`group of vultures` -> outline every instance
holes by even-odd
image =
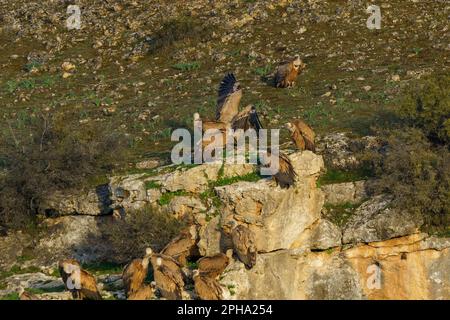
[[[257,251],[255,235],[247,226],[235,223],[230,230],[231,247],[223,253],[201,257],[196,263],[197,268],[193,271],[186,266],[192,257],[198,256],[198,231],[195,225],[186,228],[159,253],[155,253],[151,248],[147,248],[143,258],[134,259],[124,267],[122,278],[127,300],[147,300],[159,297],[166,299],[181,299],[186,298],[186,285],[193,285],[196,298],[204,300],[218,300],[223,299],[223,289],[218,281],[226,268],[233,259],[237,259],[243,263],[247,269],[251,269],[256,263]],[[230,73],[224,77],[219,87],[215,120],[202,121],[202,130],[217,129],[224,135],[229,128],[234,130],[241,129],[245,130],[252,128],[258,132],[262,127],[256,108],[251,104],[240,111],[239,106],[242,95],[242,89],[234,74]],[[71,292],[74,299],[98,300],[102,298],[93,275],[82,269],[81,265],[75,259],[67,259],[59,262],[59,271],[67,290]],[[315,151],[314,139],[315,135],[312,129],[302,120],[296,119],[286,124],[285,128],[289,130],[292,139],[297,149]],[[305,65],[297,54],[295,58],[278,66],[273,79],[276,87],[289,88],[293,86],[298,75]],[[295,182],[295,172],[287,154],[279,152],[279,169],[272,177],[281,188],[290,188]],[[145,281],[148,276],[150,263],[154,281],[149,284]],[[264,165],[269,166],[271,159],[274,155],[267,151]],[[21,292],[20,299],[34,299],[31,293]],[[198,122],[201,116],[195,113],[194,118]]]

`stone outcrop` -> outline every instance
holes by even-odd
[[[390,208],[390,204],[391,200],[388,196],[380,195],[362,204],[356,211],[344,227],[343,236],[343,240],[344,244],[349,243],[365,243],[390,239],[396,237],[408,235],[417,232],[419,227],[423,224],[421,216],[415,216],[403,210]]]
[[[366,190],[366,181],[356,181],[354,182],[338,183],[325,185],[321,187],[322,191],[324,192],[325,198],[325,203],[329,204],[334,205],[345,203],[359,203],[368,197]]]

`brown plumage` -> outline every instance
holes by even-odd
[[[232,120],[238,113],[240,101],[242,97],[242,90],[240,85],[233,73],[228,73],[223,79],[221,83],[218,91],[218,95],[215,120],[221,122],[226,123],[230,123]]]
[[[222,140],[215,140],[215,138],[209,137],[205,137],[204,140],[202,135],[201,145],[203,150],[208,146],[211,145],[210,149],[211,148],[215,148],[215,146],[219,147],[224,147],[226,144],[226,135],[227,129],[231,128],[231,124],[218,121],[201,120],[199,113],[194,113],[194,125],[199,126],[201,121],[202,129],[203,136],[207,130],[218,130],[222,136]]]
[[[221,275],[230,262],[232,255],[233,251],[228,249],[227,254],[220,253],[212,256],[203,257],[197,261],[198,269],[201,275],[210,277],[211,278],[216,278]]]
[[[195,225],[193,225],[186,229],[185,229],[167,245],[161,252],[162,254],[170,256],[179,262],[181,266],[186,266],[188,258],[198,254],[197,241],[197,231]]]
[[[68,280],[73,270],[78,269],[76,268],[81,269],[81,267],[78,261],[74,259],[66,259],[59,261],[58,266],[59,272],[63,282],[66,289],[67,290],[71,292],[74,299],[79,299],[79,291],[73,288],[73,284],[68,284]]]
[[[258,115],[256,109],[253,105],[249,105],[246,107],[233,118],[232,123],[232,128],[233,130],[242,129],[245,131],[251,128],[255,130],[258,133],[260,129],[262,129],[263,128]]]
[[[173,264],[167,262],[171,260],[164,260],[160,257],[156,257],[155,265],[152,260],[154,271],[154,278],[156,285],[160,292],[163,297],[170,300],[178,300],[182,299],[182,293],[184,286],[184,282],[182,273],[180,267],[174,268]]]
[[[272,177],[275,181],[277,185],[278,185],[282,188],[288,188],[294,185],[297,175],[290,160],[287,155],[286,155],[279,151],[278,158],[278,169],[275,165],[273,169],[272,167],[273,172],[271,172]],[[271,153],[269,150],[266,152],[261,154],[261,158],[264,165],[269,168],[272,163],[272,161],[276,160],[276,155]]]
[[[238,256],[241,262],[243,262],[248,269],[252,268],[256,263],[256,257],[257,253],[256,244],[256,239],[254,233],[248,228],[242,225],[239,225],[232,230],[231,235],[234,250]]]
[[[128,296],[128,300],[152,300],[155,296],[155,287],[156,285],[153,281],[151,285],[144,284],[138,289],[133,292]]]
[[[98,289],[95,277],[93,276],[88,272],[82,269],[80,271],[80,279],[81,287],[79,291],[80,292],[79,296],[81,300],[102,300],[102,297]],[[71,278],[72,278],[77,275],[73,274],[72,272]]]
[[[315,133],[304,121],[300,120],[295,120],[286,124],[286,128],[291,132],[291,138],[299,150],[309,150],[315,152]]]
[[[201,274],[198,270],[194,270],[193,276],[195,291],[198,297],[202,300],[221,300],[223,293],[222,288],[217,280],[213,278]]]
[[[136,291],[140,289],[143,284],[148,273],[148,267],[150,259],[152,255],[152,250],[147,247],[145,255],[143,259],[135,259],[125,266],[122,275],[123,282],[125,290],[127,297],[131,295]]]
[[[275,76],[275,83],[276,87],[287,88],[293,87],[298,75],[306,66],[297,54],[293,60],[284,63],[278,66]]]

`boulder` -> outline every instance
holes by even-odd
[[[314,250],[325,250],[330,248],[337,247],[341,246],[342,234],[340,228],[328,220],[324,219],[320,219],[317,224],[313,227],[311,236],[310,237],[310,248]]]
[[[148,202],[147,193],[145,182],[146,174],[132,174],[134,175],[122,176],[116,176],[111,178],[109,184],[111,192],[111,198],[113,202],[113,207],[122,207],[125,211],[132,210],[136,210],[140,209],[145,206]]]
[[[109,186],[105,184],[97,187],[84,193],[77,192],[70,194],[68,194],[57,192],[45,199],[40,205],[39,212],[45,216],[52,217],[70,215],[90,215],[94,216],[110,214],[112,201]]]
[[[199,235],[199,240],[197,244],[199,251],[202,256],[210,256],[218,253],[223,252],[221,243],[222,237],[222,232],[220,226],[220,218],[221,217],[217,216],[208,221],[206,225],[200,228]]]
[[[356,210],[344,227],[343,236],[343,243],[366,243],[376,241],[380,241],[415,233],[423,223],[423,219],[419,216],[410,214],[404,210],[391,208],[390,204],[392,200],[389,196],[381,195],[373,198],[365,202],[359,207]]]
[[[191,216],[196,214],[207,210],[207,209],[200,199],[193,196],[175,196],[165,208],[166,211],[178,218],[181,218],[187,215]]]
[[[231,185],[214,188],[224,206],[221,216],[221,226],[229,235],[230,229],[235,223],[247,225],[256,234],[257,246],[258,250],[265,252],[290,248],[294,245],[305,229],[309,228],[320,216],[320,211],[323,204],[323,196],[320,190],[316,188],[310,188],[313,183],[309,178],[298,182],[295,187],[288,189],[282,189],[278,187],[274,187],[272,182],[265,179],[255,182],[239,182]]]
[[[107,228],[108,224],[113,218],[109,216],[104,217],[82,216],[66,216],[52,219],[47,219],[43,222],[47,230],[47,235],[40,239],[35,250],[38,255],[37,260],[42,265],[48,265],[57,262],[59,259],[71,257],[76,259],[82,263],[91,263],[105,261],[111,261],[112,257],[112,249],[107,241],[106,242],[101,231]]]
[[[183,191],[197,193],[207,190],[211,181],[216,181],[219,177],[220,172],[222,167],[222,163],[208,163],[210,164],[205,164],[186,169],[184,168],[164,175],[158,178],[159,182],[164,190],[171,192],[178,191]],[[236,176],[240,176],[254,172],[254,166],[250,164],[228,164],[223,166],[223,173],[222,177],[227,178]]]
[[[359,203],[368,197],[365,185],[365,181],[354,181],[356,182],[351,182],[331,184],[325,185],[321,187],[322,191],[324,192],[325,198],[325,203],[335,205],[346,203]]]

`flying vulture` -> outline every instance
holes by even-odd
[[[160,292],[163,297],[170,300],[178,300],[182,299],[182,293],[184,286],[184,282],[182,273],[179,267],[175,270],[160,257],[156,257],[156,262],[154,266],[154,277],[156,285]]]
[[[256,241],[254,233],[248,228],[242,225],[238,225],[232,230],[231,235],[234,250],[237,254],[239,258],[245,265],[249,269],[253,267],[256,263],[256,258],[257,252],[256,245]]]
[[[199,272],[202,276],[206,276],[212,278],[217,278],[223,272],[230,262],[231,258],[232,258],[233,250],[228,250],[226,254],[222,253],[217,254],[212,256],[208,256],[200,258],[197,262]]]
[[[315,152],[315,133],[304,121],[300,120],[295,120],[286,124],[286,128],[291,132],[291,138],[299,150],[309,150]]]
[[[176,260],[177,260],[180,265],[185,266],[187,265],[187,258],[188,258],[197,254],[198,250],[196,243],[197,243],[197,231],[195,225],[193,225],[188,228],[184,230],[165,247],[161,252],[162,254],[170,256]]]
[[[272,177],[275,181],[277,185],[278,185],[282,188],[288,188],[294,185],[297,175],[290,160],[286,154],[279,152],[278,157],[278,161],[279,165],[277,170],[271,173]],[[267,150],[268,151],[261,154],[263,161],[264,166],[270,167],[271,162],[275,160],[276,155]]]
[[[150,259],[152,255],[152,250],[147,247],[145,255],[143,259],[135,259],[125,266],[122,275],[125,291],[128,298],[131,295],[136,291],[140,289],[143,284],[148,273],[148,267]]]
[[[216,121],[226,123],[230,123],[234,117],[238,114],[240,101],[242,97],[242,90],[240,85],[233,73],[228,73],[223,79],[220,85],[218,92],[218,96],[216,110]]]
[[[193,271],[193,276],[195,291],[198,297],[202,300],[221,300],[223,293],[222,288],[217,280],[213,278],[201,274],[198,269]]]
[[[304,69],[306,66],[300,58],[299,55],[296,55],[293,60],[282,64],[278,66],[275,76],[275,83],[276,87],[287,88],[293,87],[295,83],[297,77],[300,71]]]

